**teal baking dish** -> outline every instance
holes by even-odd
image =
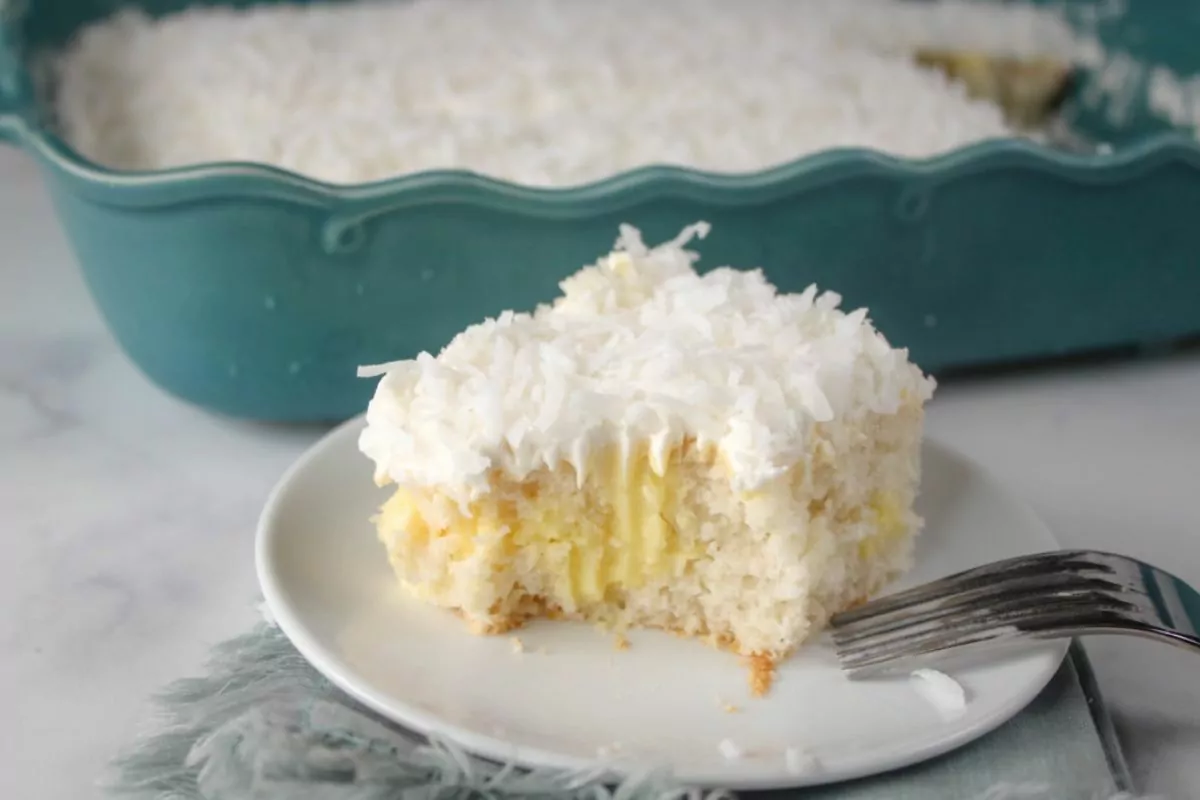
[[[1076,107],[1076,126],[1115,145],[1112,154],[1068,154],[1017,140],[991,140],[920,163],[860,150],[828,151],[758,174],[721,176],[663,167],[644,168],[576,189],[532,189],[465,172],[429,172],[351,188],[326,185],[262,165],[227,163],[152,173],[118,173],[85,161],[55,136],[51,116],[35,92],[30,64],[35,53],[60,45],[78,28],[127,4],[110,0],[30,0],[24,7],[0,0],[0,136],[36,158],[95,301],[120,345],[151,380],[181,398],[231,416],[283,421],[344,419],[362,410],[374,384],[355,378],[355,366],[435,351],[466,325],[507,308],[526,309],[553,296],[559,279],[608,250],[622,221],[638,225],[653,242],[701,218],[715,227],[702,246],[703,265],[761,266],[783,290],[799,290],[813,282],[843,293],[849,306],[867,305],[880,328],[933,373],[1115,346],[1164,343],[1200,333],[1200,228],[1191,221],[1200,204],[1200,147],[1147,114],[1114,128],[1096,106]],[[1123,37],[1185,75],[1197,70],[1195,3],[1139,4],[1100,34],[1110,43]],[[141,0],[146,11],[159,14],[183,7],[177,0]]]

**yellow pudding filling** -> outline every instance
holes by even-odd
[[[505,484],[470,503],[465,510],[435,490],[399,488],[383,507],[377,524],[403,580],[406,562],[443,551],[459,563],[473,557],[491,562],[496,573],[522,567],[536,571],[544,579],[538,599],[566,616],[621,598],[626,592],[679,575],[704,554],[697,515],[679,507],[682,477],[681,457],[687,449],[691,465],[714,462],[714,448],[691,457],[692,444],[672,449],[664,456],[660,471],[654,468],[647,445],[642,444],[623,454],[619,447],[608,447],[587,459],[583,486],[572,486],[573,491],[547,490],[547,483],[562,483],[544,471],[522,482]],[[424,599],[435,600],[452,579],[449,570],[441,578],[414,584],[405,580]],[[578,483],[573,467],[564,465],[558,471]]]
[[[733,491],[727,465],[716,448],[687,440],[653,460],[648,444],[600,449],[586,460],[583,481],[571,465],[543,468],[517,481],[496,469],[489,476],[489,490],[464,506],[437,488],[400,487],[384,505],[375,523],[400,581],[419,599],[459,612],[477,633],[503,633],[538,615],[584,620],[619,629],[638,625],[703,636],[744,655],[776,657],[793,647],[799,630],[817,630],[831,612],[863,599],[899,570],[918,524],[910,510],[913,488],[904,457],[879,455],[878,483],[855,494],[838,482],[840,462],[833,447],[817,448],[815,457],[754,491]],[[739,613],[752,620],[759,611],[787,619],[777,633],[737,627]],[[843,564],[841,576],[823,588],[821,573]],[[779,567],[792,562],[804,568],[780,579]],[[823,603],[812,605],[799,596],[811,591]],[[897,431],[911,430],[900,416]]]
[[[895,545],[897,541],[904,538],[909,532],[909,517],[906,506],[901,503],[894,492],[874,492],[869,503],[869,510],[874,514],[877,533],[862,540],[858,545],[859,557],[868,560]]]

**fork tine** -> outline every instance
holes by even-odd
[[[954,574],[911,589],[871,601],[859,607],[833,615],[829,623],[836,627],[848,626],[861,620],[897,612],[918,604],[933,601],[956,594],[960,591],[982,585],[998,585],[1004,581],[1049,574],[1069,569],[1086,569],[1112,572],[1109,568],[1086,558],[1086,551],[1051,551],[997,562]]]
[[[885,630],[847,637],[840,637],[835,633],[834,642],[840,656],[851,657],[860,652],[889,647],[900,650],[909,646],[918,647],[924,639],[941,634],[952,635],[960,631],[967,632],[988,627],[1020,627],[1027,621],[1045,614],[1064,613],[1084,614],[1094,609],[1108,609],[1131,615],[1138,611],[1137,605],[1121,598],[1089,589],[1083,589],[1077,592],[1065,593],[1055,598],[1053,604],[1047,604],[1045,597],[1036,595],[1008,599],[1004,604],[955,608],[949,622],[944,615],[914,620]]]
[[[984,605],[997,611],[1050,601],[1061,603],[1080,595],[1105,597],[1137,591],[1108,576],[1095,576],[1084,573],[1064,572],[1000,580],[910,606],[900,612],[874,614],[846,623],[831,625],[831,633],[839,646],[870,637],[877,637],[889,632],[909,629],[923,624],[946,619]]]
[[[838,653],[842,668],[853,678],[901,667],[908,663],[952,650],[1008,640],[1055,638],[1082,631],[1120,630],[1143,629],[1145,624],[1129,617],[1119,608],[1089,608],[1049,609],[1031,614],[1021,620],[1019,625],[998,625],[993,618],[987,617],[951,629],[935,630],[909,640],[895,640],[875,648],[865,648],[850,654]]]

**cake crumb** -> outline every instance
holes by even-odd
[[[621,651],[628,650],[631,646],[628,638],[623,634],[619,633],[615,635],[614,642],[614,646],[616,650]]]
[[[813,771],[817,765],[815,757],[803,748],[795,746],[785,748],[784,755],[785,767],[790,775],[801,775]]]
[[[718,745],[718,749],[721,755],[727,760],[739,760],[743,755],[743,751],[736,743],[729,739],[723,739]]]
[[[525,652],[525,647],[523,641],[518,637],[510,637],[510,644],[513,653],[521,653]]]
[[[769,691],[775,678],[775,662],[769,655],[759,653],[746,657],[746,662],[749,669],[749,682],[751,693],[754,697],[760,698],[765,696]]]

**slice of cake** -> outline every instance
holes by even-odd
[[[935,384],[871,326],[864,310],[844,314],[834,293],[779,294],[760,272],[721,268],[700,276],[685,245],[708,229],[698,223],[667,244],[648,249],[635,229],[624,227],[614,252],[562,282],[562,297],[530,314],[506,312],[462,331],[441,353],[360,370],[363,376],[383,375],[369,406],[359,448],[376,463],[376,482],[397,486],[375,523],[400,582],[419,599],[457,612],[477,634],[501,633],[536,617],[587,620],[617,630],[648,626],[706,639],[750,659],[755,693],[765,692],[775,663],[821,629],[831,614],[861,601],[908,567],[920,522],[911,509],[918,484],[923,407]]]

